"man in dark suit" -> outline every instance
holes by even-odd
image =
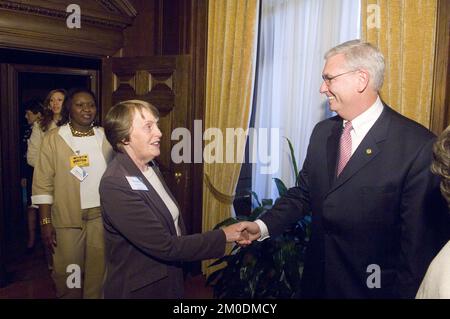
[[[242,227],[248,231],[249,240],[241,240],[240,244],[247,245],[253,240],[262,240],[269,236],[277,236],[307,213],[312,212],[312,230],[306,258],[302,284],[302,293],[305,298],[414,298],[428,265],[443,243],[438,229],[442,199],[439,194],[439,179],[430,173],[434,135],[421,125],[399,114],[381,102],[378,94],[383,82],[385,64],[382,53],[370,44],[355,40],[341,44],[327,52],[320,92],[326,95],[331,109],[339,115],[317,124],[312,133],[304,165],[300,174],[300,186],[292,188],[275,203],[274,207],[256,222],[243,222]]]

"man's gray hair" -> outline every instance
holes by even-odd
[[[329,50],[324,57],[327,59],[338,54],[344,54],[347,67],[352,70],[363,69],[369,73],[373,90],[379,91],[383,84],[384,77],[385,63],[383,55],[378,48],[367,42],[364,42],[360,40],[352,40],[343,43]]]

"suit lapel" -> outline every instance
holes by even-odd
[[[130,176],[135,176],[140,178],[143,183],[144,183],[148,190],[145,194],[149,202],[153,202],[158,209],[157,213],[159,213],[166,222],[172,234],[177,235],[172,215],[165,204],[159,195],[139,169],[134,163],[128,155],[124,153],[117,153],[118,160],[125,168],[128,173],[130,173]],[[161,181],[167,192],[167,189],[163,180]],[[157,173],[158,177],[161,179],[161,175]],[[169,195],[172,197],[170,191],[168,191]]]
[[[382,151],[382,143],[387,137],[388,130],[392,114],[390,109],[385,105],[382,113],[362,141],[352,156],[342,172],[331,184],[331,187],[327,194],[331,193],[343,184],[370,162]]]
[[[337,118],[335,125],[332,128],[328,137],[327,142],[327,162],[329,181],[329,185],[331,186],[335,180],[336,174],[336,164],[338,156],[339,142],[340,137],[342,130],[342,120]]]

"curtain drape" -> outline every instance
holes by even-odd
[[[435,45],[437,0],[362,0],[362,38],[380,48],[385,57],[386,63],[385,81],[381,91],[381,97],[388,104],[402,114],[429,128],[430,120]]]
[[[248,127],[252,101],[256,55],[259,0],[209,0],[208,19],[207,70],[205,125],[203,213],[203,231],[208,231],[221,221],[232,216],[233,212],[232,204],[243,158],[245,143],[236,144],[227,137],[226,128],[241,128],[245,131]],[[208,274],[215,269],[206,267],[212,262],[206,260],[203,264],[203,273]],[[228,163],[227,158],[231,158],[231,154],[235,154],[233,163]],[[226,163],[218,163],[222,159]],[[216,132],[210,128],[217,128]]]
[[[287,143],[283,137],[288,137],[292,142],[299,167],[301,167],[305,157],[310,135],[315,124],[330,115],[326,100],[319,92],[324,61],[323,56],[327,50],[344,41],[360,38],[360,0],[263,0],[262,5],[258,60],[258,72],[255,121],[255,128],[279,128],[279,137],[272,135],[266,148],[271,156],[272,164],[277,161],[275,157],[279,157],[279,169],[271,174],[264,174],[262,168],[267,165],[260,161],[253,165],[252,188],[260,198],[278,198],[278,192],[272,178],[277,177],[284,181],[288,187],[294,185],[294,176]],[[260,149],[265,145],[258,145],[253,146]]]

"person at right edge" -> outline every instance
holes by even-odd
[[[433,260],[429,267],[416,295],[416,299],[450,299],[450,240]],[[450,126],[448,126],[438,138],[433,147],[433,160],[431,168],[432,172],[442,178],[440,186],[441,191],[450,209]]]
[[[299,177],[299,186],[292,188],[276,202],[273,208],[255,222],[243,222],[241,226],[247,230],[250,239],[238,241],[242,245],[248,245],[253,240],[262,240],[269,236],[277,236],[307,213],[312,213],[311,237],[306,253],[301,292],[302,298],[414,298],[427,268],[430,262],[448,238],[444,226],[447,225],[445,204],[439,192],[439,178],[431,173],[432,147],[435,136],[423,126],[399,114],[381,101],[379,93],[384,78],[385,62],[382,53],[372,45],[355,39],[339,45],[326,52],[320,92],[326,95],[330,109],[338,114],[317,124],[312,133],[305,161]]]

